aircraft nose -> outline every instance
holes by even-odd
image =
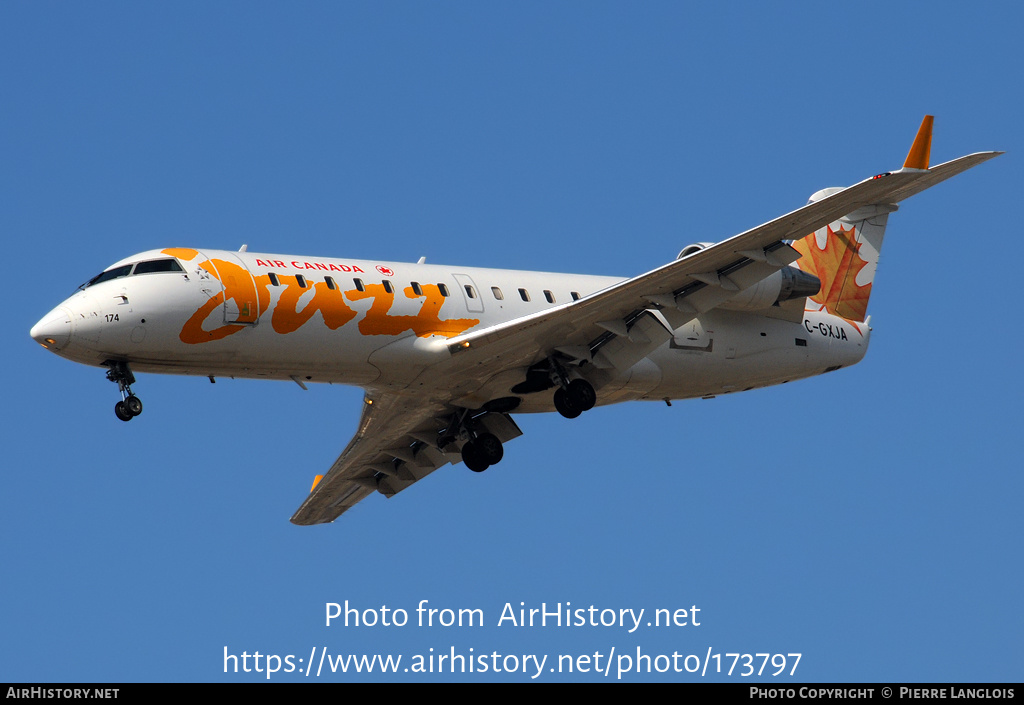
[[[72,330],[71,313],[69,309],[63,306],[59,306],[47,314],[37,323],[32,328],[30,332],[31,337],[47,349],[60,350],[70,342]]]

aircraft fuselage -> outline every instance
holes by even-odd
[[[220,251],[173,248],[142,253],[116,263],[106,273],[138,263],[166,262],[159,271],[123,274],[85,286],[43,318],[31,334],[51,351],[77,362],[99,366],[126,361],[134,371],[196,375],[338,383],[383,390],[431,386],[431,363],[449,355],[439,343],[475,328],[491,326],[563,305],[622,281],[612,277]],[[858,362],[867,350],[868,326],[819,311],[806,311],[800,323],[721,307],[699,315],[675,330],[671,340],[627,370],[600,371],[598,404],[641,399],[677,399],[708,396],[781,383]],[[484,385],[475,396],[505,397],[521,378],[513,374]],[[519,411],[552,411],[550,395],[524,393]]]

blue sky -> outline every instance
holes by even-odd
[[[1021,183],[1019,10],[1010,4],[914,5],[607,3],[102,3],[7,2],[0,6],[0,223],[7,249],[5,465],[0,493],[0,681],[257,681],[266,673],[224,673],[224,652],[308,656],[313,649],[356,654],[463,654],[606,654],[802,653],[796,675],[728,681],[1019,681],[1022,677],[1020,420],[1022,336],[1013,303],[1021,295],[1013,223]],[[41,350],[27,335],[32,324],[82,282],[123,256],[156,247],[190,246],[316,255],[630,276],[668,261],[687,243],[722,239],[801,205],[812,192],[899,166],[924,113],[936,114],[932,163],[991,148],[1008,154],[904,203],[890,223],[872,303],[873,346],[861,365],[819,378],[715,400],[600,408],[571,422],[555,415],[516,417],[525,435],[507,446],[503,464],[481,475],[448,466],[390,501],[373,496],[332,525],[302,529],[287,522],[317,473],[329,467],[355,429],[361,392],[353,388],[139,375],[145,415],[125,425],[111,413],[117,393],[100,370],[78,366]],[[522,603],[609,609],[701,608],[700,627],[498,627],[503,606]],[[412,620],[404,628],[324,626],[325,603],[346,601],[363,609],[406,609]],[[411,674],[321,675],[318,680],[530,680],[529,673]],[[480,609],[484,627],[416,627],[419,601],[436,608]],[[538,680],[615,681],[612,674],[544,672]],[[623,680],[702,680],[695,674],[630,673]],[[272,674],[272,681],[317,680],[298,671]]]

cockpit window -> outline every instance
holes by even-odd
[[[183,269],[176,259],[170,258],[166,259],[162,259],[139,262],[135,266],[134,275],[151,273],[168,272],[183,272]]]
[[[80,288],[84,289],[97,284],[119,278],[129,276],[133,265],[128,264],[105,271],[91,279]]]
[[[167,272],[185,272],[177,260],[172,258],[150,260],[132,264],[124,265],[105,271],[91,279],[79,288],[84,289],[97,284],[115,279],[132,275]]]

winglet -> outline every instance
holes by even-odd
[[[927,170],[929,166],[931,140],[932,136],[933,115],[925,115],[915,139],[903,166],[905,168],[912,169]]]

